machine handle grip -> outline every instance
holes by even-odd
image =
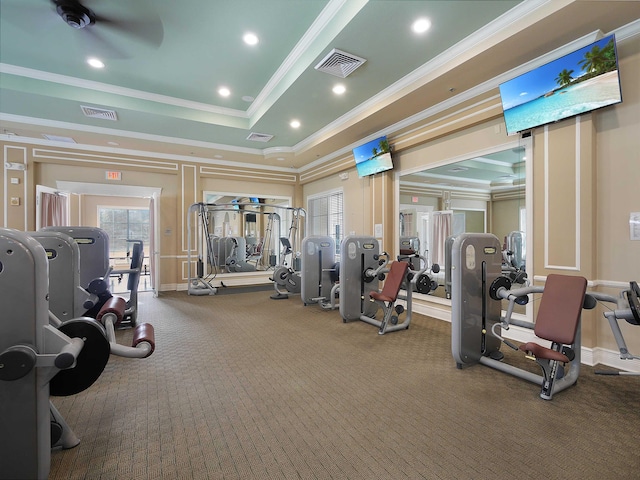
[[[504,343],[508,346],[514,350],[519,350],[519,347],[513,343],[505,339],[503,339]]]
[[[55,367],[62,370],[67,369],[73,366],[80,352],[84,346],[84,341],[80,338],[73,338],[70,343],[64,346],[56,356],[54,362]]]

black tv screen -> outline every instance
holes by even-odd
[[[615,40],[614,35],[610,35],[564,56],[499,85],[507,132],[510,135],[618,103],[622,101]]]
[[[357,172],[359,177],[364,177],[392,169],[393,165],[391,157],[390,148],[386,136],[382,136],[365,144],[353,149],[353,153],[356,165]]]

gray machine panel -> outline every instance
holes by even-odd
[[[316,303],[318,298],[329,299],[331,294],[331,289],[334,282],[331,281],[331,271],[335,266],[335,240],[329,236],[308,236],[303,239],[301,246],[301,267],[302,277],[301,294],[302,300],[305,304],[312,303]]]
[[[0,353],[15,345],[29,346],[39,352],[44,352],[44,328],[48,323],[48,266],[45,250],[37,241],[22,232],[0,228],[0,309],[3,313],[0,322]],[[49,385],[39,378],[39,368],[34,368],[20,379],[9,381],[0,381],[0,479],[40,479],[48,476],[50,462],[50,442]]]
[[[30,233],[44,248],[47,254],[51,277],[56,281],[51,281],[49,285],[49,310],[59,319],[63,321],[81,316],[86,310],[81,311],[76,308],[74,292],[80,284],[80,253],[79,246],[73,238],[63,233],[54,231],[40,231]]]
[[[80,285],[86,288],[93,279],[104,277],[109,268],[109,241],[108,234],[102,229],[95,227],[72,226],[74,227],[44,227],[41,231],[56,231],[64,233],[72,237],[77,243],[80,249]]]
[[[368,269],[374,269],[378,267],[377,257],[380,253],[379,241],[373,237],[365,236],[346,236],[341,245],[340,276],[340,313],[344,321],[360,320],[361,315],[373,316],[379,307],[369,300],[369,292],[378,290],[379,282],[376,278],[368,282],[363,281],[363,272]]]
[[[491,234],[473,234],[465,233],[456,237],[452,247],[452,353],[456,362],[459,366],[478,363],[482,357],[500,349],[501,341],[490,332],[493,325],[500,322],[501,310],[501,303],[490,298],[489,287],[496,278],[501,275],[501,246],[498,238]]]

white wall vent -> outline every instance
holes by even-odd
[[[104,109],[93,107],[85,106],[81,106],[82,111],[86,117],[96,118],[117,121],[117,116],[116,112],[112,110]]]
[[[337,49],[333,49],[323,60],[314,67],[316,70],[337,76],[341,78],[345,78],[365,62],[367,61],[364,59]]]
[[[273,135],[258,133],[252,132],[246,139],[248,140],[260,142],[266,142],[270,141],[273,137]]]

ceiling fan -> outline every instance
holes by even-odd
[[[52,0],[56,8],[58,15],[70,26],[77,29],[81,29],[91,25],[95,24],[96,18],[95,14],[88,8],[84,6],[77,0]]]
[[[158,48],[163,40],[164,31],[161,19],[151,9],[142,7],[139,2],[120,2],[119,12],[127,12],[117,16],[97,13],[84,4],[90,4],[92,0],[51,0],[56,12],[65,23],[74,29],[86,32],[86,39],[96,51],[107,57],[116,58],[127,58],[132,56],[131,50],[132,42],[141,43],[149,47]],[[112,4],[117,2],[111,2],[111,11],[115,10]],[[112,34],[118,33],[117,38]]]

